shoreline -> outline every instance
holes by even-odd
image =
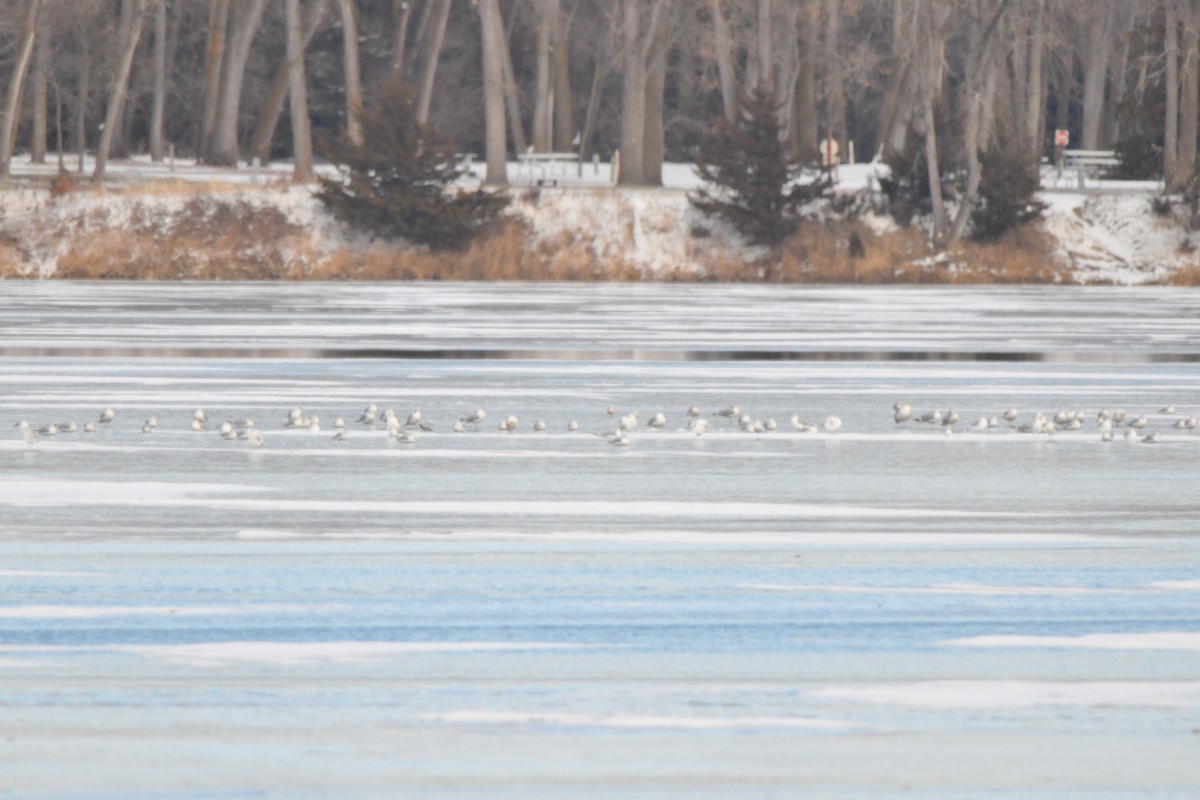
[[[966,241],[944,251],[934,251],[921,225],[899,227],[869,192],[871,164],[849,169],[835,201],[809,210],[799,231],[776,252],[746,246],[730,228],[693,210],[688,200],[689,165],[669,165],[664,188],[620,188],[601,183],[553,187],[509,186],[512,202],[503,220],[462,251],[441,253],[357,234],[337,222],[312,196],[312,187],[291,185],[279,166],[251,174],[244,170],[181,167],[179,172],[150,171],[149,162],[132,161],[114,184],[98,188],[82,185],[63,194],[52,194],[40,172],[18,178],[42,183],[0,191],[0,280],[63,280],[67,279],[199,281],[438,281],[827,284],[838,285],[1200,285],[1200,239],[1174,218],[1154,214],[1151,191],[1141,185],[1102,191],[1047,191],[1044,220],[989,244]]]

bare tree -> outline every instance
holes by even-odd
[[[1179,0],[1179,20],[1182,30],[1182,61],[1180,81],[1180,102],[1178,132],[1178,148],[1175,161],[1175,171],[1170,183],[1175,188],[1182,186],[1196,172],[1197,146],[1197,136],[1200,129],[1200,58],[1200,0]]]
[[[353,144],[361,146],[363,142],[362,124],[360,119],[363,105],[359,60],[357,15],[353,0],[339,0],[339,8],[343,30],[343,54],[345,93],[346,99],[347,136]]]
[[[535,102],[533,116],[533,149],[538,152],[548,152],[551,148],[553,106],[551,45],[553,30],[558,26],[559,4],[558,0],[538,0],[537,9],[537,29]]]
[[[578,10],[578,2],[570,11],[560,10],[554,32],[554,102],[555,118],[554,149],[559,152],[569,152],[572,148],[572,142],[575,134],[574,121],[574,105],[571,80],[570,57],[570,32],[575,14]]]
[[[1178,151],[1179,95],[1178,58],[1178,12],[1176,0],[1164,0],[1165,72],[1164,174],[1168,188],[1174,189],[1177,175],[1176,162]]]
[[[26,0],[22,22],[20,43],[16,63],[10,76],[2,129],[0,129],[0,177],[6,178],[9,176],[18,120],[21,93],[28,70],[36,39],[38,10],[39,6],[38,0]]]
[[[1106,94],[1106,84],[1109,66],[1113,11],[1108,0],[1099,0],[1084,4],[1083,12],[1088,18],[1087,48],[1084,58],[1083,118],[1081,137],[1081,149],[1094,150],[1100,146]]]
[[[404,79],[404,63],[408,30],[413,4],[418,0],[393,0],[393,32],[392,65],[393,77],[397,79]]]
[[[521,115],[521,105],[516,73],[514,69],[508,37],[501,38],[501,52],[503,59],[504,75],[505,103],[508,114],[510,132],[512,136],[515,150],[519,153],[526,151],[527,147],[523,123]]]
[[[737,119],[738,109],[738,99],[737,80],[733,48],[728,26],[721,0],[708,0],[714,28],[714,39],[723,110],[726,120],[733,122]]]
[[[818,20],[813,2],[796,7],[796,24],[798,28],[795,44],[799,51],[796,55],[797,68],[789,115],[789,138],[793,146],[793,157],[809,156],[817,151],[819,138],[818,133],[816,80],[818,54]]]
[[[50,35],[51,29],[42,18],[38,27],[33,60],[32,80],[33,90],[32,127],[32,139],[30,147],[31,162],[37,164],[45,164],[46,150],[48,110],[48,82],[50,69],[49,60],[51,46]]]
[[[492,185],[502,185],[507,183],[507,154],[505,136],[505,124],[502,46],[503,34],[502,18],[496,0],[477,0],[481,29],[486,138],[486,172],[485,183]]]
[[[97,151],[93,180],[102,181],[105,175],[109,153],[115,132],[122,113],[134,56],[141,37],[146,0],[123,0],[128,9],[128,29],[121,32],[120,40],[122,48],[118,68],[110,94],[105,121]]]
[[[653,0],[648,13],[642,0],[624,0],[623,17],[623,79],[621,125],[621,156],[618,182],[627,185],[644,185],[647,181],[645,154],[647,73],[650,62],[656,56],[655,48],[663,42],[657,31],[665,12],[666,0]]]
[[[202,111],[196,146],[197,153],[203,155],[207,149],[212,135],[215,123],[221,83],[221,70],[225,55],[230,0],[211,0],[207,30],[206,60],[202,88]]]
[[[244,0],[236,6],[241,10],[229,39],[222,68],[220,88],[213,130],[205,158],[206,163],[233,167],[237,166],[240,158],[237,129],[245,70],[251,46],[269,0]]]
[[[291,77],[291,63],[286,53],[283,61],[279,64],[265,98],[262,111],[251,142],[250,152],[253,157],[259,158],[261,164],[269,163],[271,156],[271,144],[275,134],[284,104],[288,97]],[[328,8],[329,0],[311,0],[303,9],[301,25],[301,47],[306,49],[325,18]]]
[[[430,0],[436,4],[434,27],[425,51],[425,59],[421,74],[419,95],[417,105],[417,120],[423,124],[428,122],[436,76],[444,42],[451,4],[451,0]],[[485,48],[488,35],[483,33]],[[480,12],[481,16],[485,13],[481,8]]]
[[[158,0],[155,8],[153,66],[153,100],[150,127],[150,154],[153,162],[163,162],[165,152],[163,130],[167,89],[167,24],[168,0]]]
[[[313,157],[304,62],[304,45],[301,27],[299,0],[285,0],[285,21],[287,32],[287,59],[289,79],[289,100],[294,146],[294,161],[293,182],[304,183],[313,181]]]

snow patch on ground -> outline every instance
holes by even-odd
[[[1157,216],[1151,207],[1152,193],[1132,192],[1109,194],[1047,193],[1042,199],[1048,206],[1045,216],[1045,228],[1057,242],[1057,255],[1074,267],[1078,282],[1109,282],[1121,284],[1136,284],[1164,281],[1174,270],[1196,263],[1195,254],[1188,252],[1189,235],[1174,218]]]

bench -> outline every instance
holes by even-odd
[[[548,185],[557,186],[561,181],[578,175],[579,155],[571,152],[528,152],[517,155],[517,180],[543,186]]]
[[[1065,167],[1076,174],[1078,186],[1083,189],[1088,178],[1102,179],[1110,169],[1120,166],[1121,162],[1114,151],[1098,150],[1064,150],[1062,154]]]

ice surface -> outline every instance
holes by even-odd
[[[4,789],[19,797],[279,796],[568,798],[817,796],[830,798],[1099,797],[1194,796],[1200,555],[1193,476],[1200,473],[1200,438],[1173,423],[1200,413],[1199,294],[1156,290],[870,289],[756,287],[0,284],[0,735]],[[975,419],[1017,405],[1022,417],[1079,408],[1086,426],[1048,438],[1003,427],[958,435],[891,419],[895,400]],[[435,423],[410,446],[353,421],[369,402]],[[1163,443],[1101,442],[1094,417],[1102,407],[1144,415]],[[197,406],[213,421],[253,416],[266,439],[260,449],[189,429]],[[30,447],[14,424],[95,420],[110,405],[118,416],[95,433],[47,435]],[[782,430],[744,435],[712,414],[729,402]],[[627,448],[597,437],[630,410],[643,413]],[[792,417],[844,420],[837,434],[794,432]],[[320,434],[282,427],[294,406],[320,416]],[[453,433],[453,422],[480,407],[489,413],[479,432]],[[711,425],[702,438],[683,431],[693,402]],[[350,441],[333,442],[333,419],[346,418]],[[499,434],[495,420],[518,415],[517,432]],[[655,412],[669,420],[662,433],[645,430]]]
[[[1042,681],[934,681],[889,685],[826,689],[816,692],[816,696],[865,702],[936,708],[1020,708],[1034,706],[1134,706],[1180,708],[1200,708],[1200,682],[1178,681],[1145,682],[1117,681],[1046,682]]]

